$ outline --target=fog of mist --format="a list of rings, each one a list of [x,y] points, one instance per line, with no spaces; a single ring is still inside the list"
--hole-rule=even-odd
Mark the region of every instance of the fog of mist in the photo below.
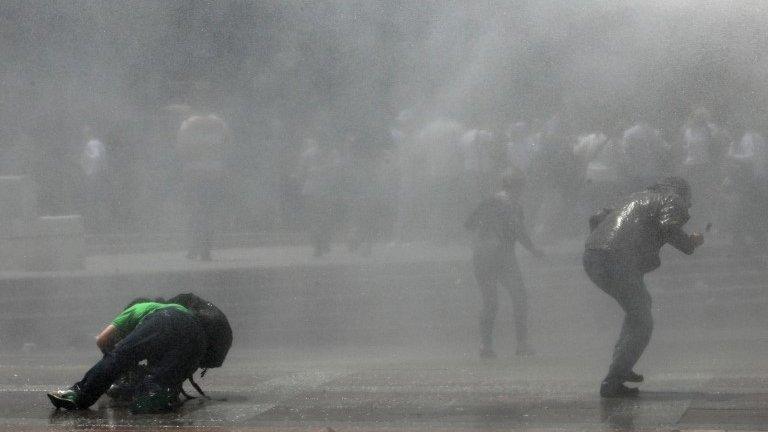
[[[153,183],[168,183],[169,159],[173,158],[159,110],[170,103],[184,103],[219,112],[229,122],[235,137],[232,159],[236,174],[235,225],[244,228],[280,226],[278,210],[263,201],[278,201],[282,171],[291,168],[305,136],[323,136],[333,141],[349,129],[365,133],[367,140],[381,146],[389,145],[387,131],[398,111],[411,107],[424,116],[449,116],[469,126],[502,130],[510,121],[543,119],[562,109],[577,131],[608,130],[646,114],[673,135],[693,106],[704,105],[734,128],[765,118],[765,6],[759,2],[663,2],[549,1],[425,2],[391,1],[256,2],[148,1],[122,3],[91,1],[4,1],[0,13],[3,20],[2,125],[5,153],[27,133],[45,155],[30,156],[44,159],[57,152],[71,156],[83,123],[95,124],[103,136],[121,134],[120,140],[131,142],[124,159],[141,160]],[[161,209],[151,216],[143,214],[159,205],[161,198],[138,190],[125,198],[140,210],[133,218],[162,220]],[[51,205],[49,212],[73,211],[70,204]],[[50,201],[70,191],[52,189]],[[61,181],[48,180],[46,187],[62,189]],[[64,184],[75,182],[60,168]],[[151,186],[139,182],[130,187],[145,190]],[[135,230],[145,224],[129,221]]]
[[[500,134],[514,121],[525,120],[535,127],[560,112],[570,135],[599,131],[615,135],[639,119],[649,119],[671,141],[679,140],[681,127],[695,107],[704,106],[738,138],[748,126],[762,131],[768,119],[768,5],[758,1],[644,1],[558,0],[414,1],[410,0],[234,1],[16,1],[0,3],[0,174],[26,174],[37,184],[39,214],[80,214],[82,205],[79,161],[83,127],[89,124],[106,144],[113,172],[110,235],[162,235],[184,231],[185,213],[180,202],[180,163],[173,147],[182,117],[165,108],[180,103],[202,112],[215,112],[227,122],[233,139],[226,155],[228,180],[220,231],[234,233],[301,233],[305,228],[300,209],[289,202],[301,189],[294,178],[306,138],[338,143],[349,133],[357,135],[359,147],[393,151],[392,133],[398,114],[408,109],[420,129],[435,120],[457,129],[483,128]],[[547,315],[533,317],[539,337],[556,347],[561,332],[583,336],[579,326],[544,319],[558,315],[566,305],[551,302],[552,291],[572,276],[531,276],[533,305]],[[353,327],[367,318],[359,310],[348,316],[343,289],[335,292],[332,280],[319,287],[333,292],[325,307],[336,311],[325,317],[310,299],[286,316],[320,316],[319,323],[349,331],[349,340],[357,341]],[[427,312],[383,306],[376,315],[392,334],[407,331],[409,319],[426,327],[430,316],[445,324],[444,312],[458,307],[437,305]],[[436,301],[412,292],[421,285],[437,289],[435,281],[386,281],[387,274],[376,274],[373,282],[358,278],[353,283],[386,289],[394,284],[398,304]],[[472,273],[465,268],[447,297],[461,302],[474,300]],[[587,327],[593,323],[577,312],[588,308],[586,299],[566,315]],[[476,324],[475,303],[463,309],[457,322]],[[220,297],[231,304],[257,300],[254,293]],[[463,219],[466,209],[440,209],[444,218]],[[450,327],[434,330],[436,340],[449,340]],[[239,320],[238,325],[267,325],[255,318]],[[583,276],[577,263],[567,261],[568,271]],[[298,277],[280,281],[317,286]],[[292,303],[275,299],[274,307],[297,307]]]

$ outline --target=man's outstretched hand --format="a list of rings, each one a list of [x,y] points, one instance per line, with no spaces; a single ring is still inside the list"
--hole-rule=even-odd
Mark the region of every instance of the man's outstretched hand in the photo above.
[[[694,247],[698,247],[704,244],[704,235],[698,232],[694,232],[690,234],[690,237],[693,243]]]

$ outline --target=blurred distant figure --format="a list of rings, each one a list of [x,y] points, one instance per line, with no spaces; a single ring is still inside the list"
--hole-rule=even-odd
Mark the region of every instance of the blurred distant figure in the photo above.
[[[578,196],[584,184],[583,174],[574,153],[575,137],[571,136],[560,115],[556,114],[546,122],[531,162],[529,180],[534,191],[531,198],[529,214],[536,223],[534,230],[535,237],[542,241],[561,239],[575,235],[578,229],[574,224],[573,214]]]
[[[416,221],[419,219],[417,198],[419,194],[419,188],[424,187],[424,182],[419,184],[420,176],[424,172],[418,168],[423,166],[424,161],[418,158],[415,146],[415,136],[419,125],[413,111],[407,109],[400,112],[397,117],[395,126],[390,130],[390,135],[395,148],[392,157],[394,168],[396,199],[396,214],[392,229],[393,240],[397,242],[405,242],[409,239]]]
[[[229,138],[228,126],[220,117],[214,114],[207,115],[193,115],[182,123],[177,136],[177,151],[183,162],[184,194],[189,214],[190,247],[187,257],[191,259],[199,259],[210,262],[214,230],[218,208],[224,197],[224,157]]]
[[[672,169],[671,156],[671,148],[662,136],[661,131],[653,127],[645,121],[641,121],[624,131],[621,142],[622,158],[622,171],[624,179],[624,193],[631,193],[641,190],[653,184],[657,179],[670,174]]]
[[[496,155],[494,151],[495,137],[491,132],[480,129],[471,129],[464,133],[459,140],[459,146],[462,157],[463,177],[462,184],[466,191],[467,201],[471,202],[479,198],[487,198],[493,193],[492,188],[495,173]]]
[[[719,187],[722,183],[723,175],[723,161],[728,145],[727,139],[723,137],[724,131],[714,124],[708,111],[702,108],[698,108],[692,113],[683,130],[683,157],[681,169],[681,173],[691,184],[693,193],[700,198],[694,206],[694,213],[699,220],[693,220],[699,225],[714,221],[720,203],[716,197],[719,193]]]
[[[768,202],[768,144],[762,134],[751,128],[743,136],[741,140],[734,142],[728,152],[730,167],[728,179],[736,199],[735,211],[732,217],[733,245],[743,245],[749,237],[762,251],[768,244],[767,240],[768,230]]]
[[[381,208],[381,193],[382,182],[379,156],[371,144],[355,133],[348,133],[345,142],[345,148],[342,171],[344,176],[343,186],[343,197],[348,229],[348,247],[351,252],[360,251],[361,255],[367,256],[371,254],[373,242],[380,227],[382,215]]]
[[[579,215],[582,220],[590,215],[594,208],[602,208],[620,197],[621,185],[621,158],[619,144],[619,140],[610,138],[602,132],[580,135],[574,148],[574,153],[585,176],[585,187],[580,202],[578,203]]]
[[[536,150],[538,135],[531,134],[530,127],[525,121],[518,121],[509,126],[506,132],[506,137],[508,141],[506,145],[507,159],[509,164],[518,168],[527,175],[534,154]]]
[[[300,175],[304,180],[302,191],[306,210],[307,222],[313,248],[314,256],[319,257],[330,252],[330,244],[335,232],[337,221],[340,216],[341,172],[341,157],[338,151],[329,143],[324,140],[306,139],[305,144],[305,149],[301,156],[299,167]]]
[[[522,208],[519,201],[525,181],[522,172],[516,169],[509,169],[502,177],[502,191],[484,200],[470,216],[465,223],[465,227],[474,234],[473,245],[473,261],[475,276],[482,295],[482,311],[480,321],[481,347],[480,354],[481,358],[494,358],[493,341],[493,329],[498,307],[498,289],[500,285],[509,292],[512,298],[517,345],[515,350],[518,355],[531,355],[528,337],[527,317],[528,311],[528,301],[521,273],[515,255],[515,244],[519,242],[529,251],[537,257],[543,256],[542,252],[533,245],[525,227]]]
[[[424,173],[426,189],[419,200],[419,205],[424,206],[425,226],[429,240],[444,244],[460,237],[462,233],[461,227],[463,217],[458,215],[456,210],[462,208],[463,195],[462,172],[462,151],[460,147],[460,140],[465,130],[461,124],[453,120],[445,118],[441,118],[428,123],[416,136],[417,152],[421,153],[425,164],[417,168]]]
[[[689,219],[688,209],[691,205],[690,187],[685,180],[677,177],[669,177],[644,190],[630,195],[613,210],[606,209],[590,218],[591,233],[587,239],[583,261],[584,268],[588,276],[598,287],[617,301],[626,314],[620,336],[614,348],[613,359],[608,373],[601,384],[600,393],[602,397],[622,397],[638,395],[638,389],[626,387],[624,382],[643,382],[643,377],[632,370],[650,341],[653,325],[651,306],[652,301],[644,282],[644,274],[652,271],[660,266],[659,251],[663,245],[668,244],[689,255],[704,242],[703,235],[695,232],[689,235],[682,228]]]
[[[80,165],[82,169],[84,181],[84,199],[85,203],[84,216],[86,227],[97,232],[102,232],[106,226],[110,196],[107,158],[105,146],[102,141],[98,139],[90,127],[86,126],[83,131],[85,143],[80,156]]]

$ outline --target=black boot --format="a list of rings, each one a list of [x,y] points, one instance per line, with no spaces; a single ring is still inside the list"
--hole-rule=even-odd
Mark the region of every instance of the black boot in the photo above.
[[[639,393],[639,389],[625,386],[622,382],[613,379],[609,380],[605,380],[601,383],[600,390],[600,396],[604,398],[618,398],[637,397]]]
[[[630,371],[629,373],[620,378],[623,382],[640,383],[644,381],[644,376],[640,374],[635,373],[634,371]]]

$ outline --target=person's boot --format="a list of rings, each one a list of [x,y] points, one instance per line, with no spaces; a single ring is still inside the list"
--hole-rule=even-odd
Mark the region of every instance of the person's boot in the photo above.
[[[621,398],[636,397],[639,393],[639,389],[625,386],[621,381],[610,379],[612,380],[605,380],[601,383],[600,390],[600,396],[604,398]]]
[[[76,410],[81,409],[78,402],[80,397],[79,392],[75,389],[68,389],[64,390],[60,390],[46,394],[56,409]]]
[[[633,371],[630,371],[629,373],[622,377],[621,378],[622,382],[640,383],[644,381],[644,377],[642,374],[638,374]]]
[[[129,409],[132,414],[140,414],[159,413],[171,411],[180,405],[177,389],[155,385],[145,386],[143,390],[135,397],[132,404]]]
[[[143,381],[146,375],[148,374],[147,367],[143,365],[137,365],[115,381],[105,393],[108,396],[116,400],[126,402],[131,402],[139,386]]]

